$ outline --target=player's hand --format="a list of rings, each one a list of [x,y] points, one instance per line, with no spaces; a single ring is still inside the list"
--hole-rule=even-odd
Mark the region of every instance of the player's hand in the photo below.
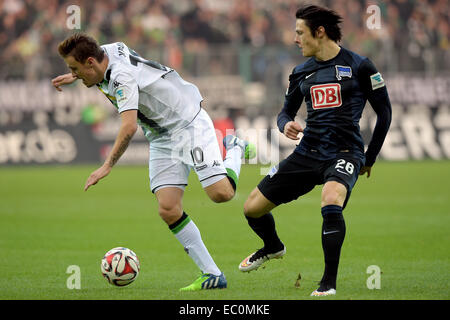
[[[369,166],[363,166],[360,171],[359,175],[363,175],[367,173],[367,178],[369,178],[371,173],[371,168],[373,167]]]
[[[303,132],[303,128],[300,125],[300,124],[294,121],[287,122],[284,128],[284,135],[290,139],[295,140],[299,140],[298,134],[301,132]]]
[[[88,188],[93,185],[97,184],[97,182],[101,179],[105,177],[110,173],[111,169],[111,167],[107,165],[103,165],[103,166],[99,168],[90,175],[87,180],[84,189],[84,191],[87,191]]]
[[[70,84],[77,80],[77,76],[76,78],[72,73],[66,73],[68,74],[61,75],[52,79],[52,84],[55,88],[56,90],[61,91],[63,90],[60,87],[63,85]]]

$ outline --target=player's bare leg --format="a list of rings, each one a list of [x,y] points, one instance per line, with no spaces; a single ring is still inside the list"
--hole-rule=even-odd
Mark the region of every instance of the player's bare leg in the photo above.
[[[334,181],[329,181],[324,184],[322,191],[322,197],[321,201],[323,221],[321,237],[325,263],[325,267],[323,276],[320,282],[320,287],[311,294],[313,296],[324,296],[336,294],[336,281],[341,248],[345,237],[345,222],[342,213],[343,206],[347,193],[346,187],[341,183]]]
[[[264,242],[264,247],[251,254],[240,263],[239,270],[246,272],[258,269],[262,264],[271,259],[280,258],[286,253],[286,248],[279,238],[276,232],[274,219],[270,211],[276,207],[276,205],[270,201],[260,192],[258,188],[255,188],[249,196],[244,205],[244,213],[249,225],[252,229]]]
[[[158,211],[160,216],[169,226],[174,223],[181,218],[183,213],[182,204],[182,199],[184,194],[184,190],[180,188],[174,187],[167,187],[157,190],[155,193],[158,203]]]
[[[329,181],[324,184],[322,189],[321,202],[321,207],[329,205],[337,205],[342,207],[346,198],[347,193],[347,189],[342,183],[335,181]]]
[[[209,198],[213,201],[217,203],[227,202],[233,198],[235,194],[235,191],[232,185],[229,180],[225,175],[222,180],[220,180],[211,185],[204,188],[205,191]]]
[[[233,135],[228,135],[223,139],[223,143],[227,151],[224,161],[224,165],[228,174],[221,179],[204,188],[205,191],[211,200],[217,203],[226,202],[230,200],[234,197],[239,179],[240,171],[242,162],[242,158],[247,159],[253,159],[256,155],[256,149],[254,145]]]
[[[192,259],[202,272],[202,276],[189,286],[179,290],[186,291],[220,288],[226,288],[227,284],[226,280],[223,274],[217,266],[208,251],[203,241],[199,230],[190,217],[183,211],[182,204],[182,198],[185,190],[175,187],[165,187],[156,191],[155,193],[159,206],[158,210],[161,217],[168,225],[174,235],[183,246],[185,251]]]
[[[269,200],[262,194],[258,188],[255,188],[250,194],[244,204],[244,213],[246,217],[259,218],[264,215],[270,213],[270,211],[277,206]]]

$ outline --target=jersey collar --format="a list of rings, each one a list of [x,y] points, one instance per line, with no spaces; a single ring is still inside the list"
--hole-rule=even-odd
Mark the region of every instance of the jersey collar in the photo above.
[[[111,63],[111,59],[109,59],[109,56],[107,50],[104,48],[102,48],[108,58],[108,65],[105,72],[104,76],[104,80],[108,81],[108,82],[110,81],[111,71],[112,64]]]
[[[340,49],[338,53],[337,54],[337,55],[332,58],[328,60],[323,61],[317,60],[314,56],[314,61],[318,64],[323,65],[328,64],[336,59],[340,56],[341,56],[342,52],[343,52],[343,48],[340,46],[339,45]]]

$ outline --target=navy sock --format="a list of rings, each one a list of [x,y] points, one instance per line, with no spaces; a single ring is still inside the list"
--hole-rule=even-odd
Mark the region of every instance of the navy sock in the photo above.
[[[262,239],[264,243],[264,247],[269,253],[273,253],[282,250],[284,246],[277,234],[275,226],[275,222],[273,217],[270,212],[261,217],[257,218],[246,217],[249,225],[256,234]]]
[[[342,207],[335,205],[329,205],[322,208],[323,223],[322,228],[322,246],[324,254],[325,268],[321,283],[322,289],[327,290],[331,288],[336,288],[336,282],[341,249],[341,248],[344,241],[346,230],[345,222],[342,213]]]

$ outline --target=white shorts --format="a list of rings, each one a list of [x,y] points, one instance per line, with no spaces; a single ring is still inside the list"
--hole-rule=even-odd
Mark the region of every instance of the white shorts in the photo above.
[[[209,116],[205,110],[201,110],[194,120],[185,128],[175,133],[167,141],[154,141],[150,143],[149,171],[150,183],[150,187],[153,193],[164,187],[177,187],[184,189],[188,182],[188,175],[193,168],[204,188],[226,177],[227,173],[225,168],[216,135],[215,129]]]

